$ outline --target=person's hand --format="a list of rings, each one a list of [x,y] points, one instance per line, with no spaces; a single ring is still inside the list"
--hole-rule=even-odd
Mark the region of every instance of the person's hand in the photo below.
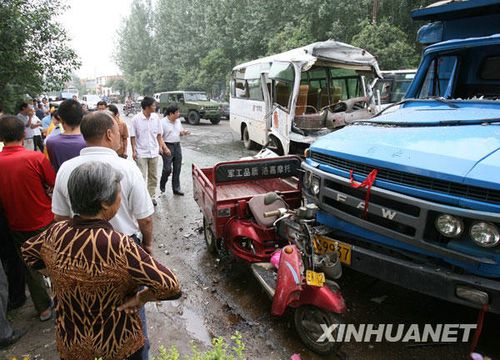
[[[137,313],[144,304],[141,300],[140,296],[141,292],[137,292],[135,295],[130,297],[126,299],[124,303],[117,308],[118,311],[123,311],[128,314],[130,314]]]
[[[136,161],[137,159],[137,151],[133,151],[132,154],[133,160]]]
[[[171,156],[171,153],[168,147],[166,146],[165,145],[162,149],[162,153],[167,156]]]
[[[144,251],[148,253],[148,254],[152,256],[153,254],[153,249],[152,244],[143,244],[141,245]]]

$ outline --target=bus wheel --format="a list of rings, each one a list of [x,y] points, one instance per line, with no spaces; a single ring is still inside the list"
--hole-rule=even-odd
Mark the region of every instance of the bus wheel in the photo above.
[[[196,111],[192,110],[190,111],[189,112],[187,118],[188,123],[192,125],[198,125],[200,121],[200,114]]]
[[[249,127],[245,126],[243,128],[243,139],[244,147],[249,150],[255,150],[257,144],[250,139],[248,128]]]
[[[284,151],[282,146],[280,140],[276,138],[277,137],[271,135],[269,138],[269,143],[267,147],[278,155],[281,156],[285,155],[284,154]]]

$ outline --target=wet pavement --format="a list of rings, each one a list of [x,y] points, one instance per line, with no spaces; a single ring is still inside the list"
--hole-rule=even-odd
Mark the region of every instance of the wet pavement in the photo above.
[[[191,166],[193,162],[202,167],[256,153],[244,149],[237,135],[231,132],[228,121],[222,121],[218,126],[203,122],[197,126],[185,125],[193,134],[183,140],[183,163],[181,177],[184,197],[173,195],[168,183],[166,193],[159,197],[155,217],[154,255],[162,263],[174,270],[180,279],[184,295],[175,301],[147,304],[148,328],[151,345],[151,355],[157,355],[159,346],[169,347],[173,345],[183,354],[190,354],[193,345],[202,350],[208,347],[212,337],[221,336],[228,340],[235,331],[240,332],[246,345],[248,359],[289,359],[292,354],[297,353],[304,359],[340,359],[336,356],[321,357],[306,350],[293,329],[291,316],[272,318],[270,314],[271,302],[254,278],[246,265],[229,258],[217,259],[206,251],[202,230],[202,215],[192,197]],[[380,324],[436,324],[440,323],[463,324],[476,323],[477,311],[445,302],[382,282],[370,277],[345,269],[343,276],[339,281],[348,309],[343,321],[353,324],[367,323]],[[436,344],[384,343],[351,343],[342,345],[343,352],[351,359],[466,359],[469,347],[467,343]],[[0,351],[0,358],[10,359],[15,356],[20,360],[25,353],[31,359],[57,359],[53,326],[50,322],[42,323],[37,320],[32,304],[29,300],[24,307],[9,314],[14,325],[29,328],[28,334],[20,341],[6,351]],[[500,316],[487,315],[480,346],[484,353],[497,358],[500,354],[499,334]]]

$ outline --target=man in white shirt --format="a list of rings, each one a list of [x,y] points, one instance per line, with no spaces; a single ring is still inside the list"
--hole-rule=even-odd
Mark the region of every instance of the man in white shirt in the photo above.
[[[154,99],[150,97],[145,97],[141,102],[142,111],[131,119],[130,136],[133,158],[137,163],[148,186],[148,190],[154,206],[156,206],[155,193],[158,181],[157,173],[158,171],[158,156],[161,154],[170,154],[170,151],[165,144],[162,137],[163,132],[161,122],[158,116],[155,112],[156,108],[156,104]]]
[[[172,186],[173,194],[183,196],[184,194],[180,188],[180,174],[182,162],[182,152],[180,142],[181,136],[189,135],[189,132],[183,128],[180,120],[180,111],[176,105],[169,105],[166,110],[166,117],[162,120],[163,132],[163,139],[170,152],[168,155],[164,153],[162,154],[163,162],[163,166],[162,175],[160,181],[160,191],[164,194],[166,184],[173,168]]]
[[[30,108],[28,115],[31,119],[31,124],[30,126],[32,135],[33,143],[33,149],[35,152],[38,148],[42,153],[44,150],[44,145],[42,137],[41,129],[42,123],[41,119],[35,115],[35,110],[32,108]]]
[[[134,163],[119,157],[116,151],[121,146],[121,141],[118,124],[107,112],[90,112],[85,115],[80,125],[80,130],[88,146],[80,151],[80,155],[64,162],[58,170],[52,200],[52,211],[55,216],[55,221],[60,221],[73,217],[68,191],[68,180],[73,170],[81,164],[91,161],[100,161],[110,164],[113,168],[121,173],[123,177],[120,183],[122,195],[120,207],[116,215],[109,221],[115,230],[132,237],[139,243],[145,251],[152,255],[153,229],[153,219],[154,207],[150,200],[146,185],[139,169]],[[142,359],[148,359],[149,343],[147,335],[147,327],[144,306],[139,312],[143,326],[143,331],[146,341],[142,354]],[[138,240],[142,234],[142,243]]]
[[[32,123],[32,117],[30,114],[32,108],[26,102],[22,102],[19,108],[19,112],[17,115],[18,118],[22,120],[25,127],[25,136],[23,141],[23,145],[26,149],[30,150],[34,150],[33,135],[33,131],[31,127]]]

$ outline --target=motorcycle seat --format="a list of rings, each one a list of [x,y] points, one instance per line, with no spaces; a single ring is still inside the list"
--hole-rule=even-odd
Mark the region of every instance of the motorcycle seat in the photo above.
[[[260,225],[266,227],[270,227],[277,220],[277,216],[269,217],[264,217],[264,212],[274,211],[279,209],[288,207],[284,200],[279,196],[271,203],[266,204],[266,197],[268,197],[268,194],[261,194],[253,197],[248,203],[249,208],[256,222]]]

